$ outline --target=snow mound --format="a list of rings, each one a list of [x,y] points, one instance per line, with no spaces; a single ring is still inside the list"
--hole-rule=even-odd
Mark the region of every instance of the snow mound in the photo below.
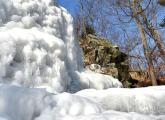
[[[149,116],[136,113],[128,113],[113,111],[108,111],[98,114],[94,114],[83,116],[74,116],[74,117],[72,116],[64,118],[63,120],[164,120],[165,118],[165,116],[164,115],[160,116],[156,116],[150,115]]]
[[[105,90],[93,90],[95,89],[83,90],[81,91],[76,93],[76,95],[80,95],[81,96],[86,97],[89,99],[94,100],[98,103],[102,104],[106,110],[113,110],[125,112],[135,112],[148,115],[150,114],[159,115],[165,115],[165,86],[159,86],[157,87],[138,88],[133,89],[119,88],[112,88]]]
[[[102,89],[112,87],[120,87],[122,86],[120,82],[114,78],[89,72],[83,70],[83,64],[82,60],[81,51],[79,47],[78,42],[74,37],[73,23],[73,19],[69,13],[63,8],[56,5],[54,0],[0,0],[0,49],[1,47],[0,56],[0,82],[2,83],[15,85],[29,87],[33,87],[46,88],[52,92],[62,92],[67,91],[74,92],[86,88],[90,88]],[[89,81],[93,85],[88,85]],[[87,77],[83,77],[84,74]],[[95,81],[92,79],[97,79]]]
[[[157,115],[151,115],[143,114],[132,112],[128,112],[114,111],[115,108],[110,110],[111,106],[116,106],[120,103],[115,103],[112,101],[113,105],[112,105],[110,101],[95,102],[99,99],[98,98],[94,92],[90,92],[94,90],[89,90],[88,93],[89,91],[88,98],[86,95],[84,98],[83,94],[85,91],[76,94],[64,93],[55,95],[47,92],[43,89],[27,88],[19,87],[4,85],[0,85],[0,120],[164,120],[165,118],[164,111]],[[154,88],[150,87],[152,88],[147,88],[136,90],[132,90],[133,93],[135,93],[139,94],[139,91],[151,89],[153,94],[155,94],[159,92],[165,92],[165,87],[156,87]],[[100,93],[103,91],[97,91],[100,96],[100,99],[104,98],[102,96],[106,96],[106,97],[111,99],[110,92],[108,89],[101,97]],[[162,107],[163,106],[165,105],[164,99],[160,97],[156,98],[155,97],[155,95],[151,96],[152,97],[162,103]],[[120,91],[120,88],[117,88],[111,91],[115,92],[113,95],[115,100],[117,100],[118,90]],[[102,102],[104,102],[109,105],[108,109],[104,107],[104,103]],[[142,94],[143,97],[147,97],[146,94]],[[95,99],[92,99],[91,95],[95,96]],[[150,103],[146,103],[146,108]],[[131,100],[126,99],[130,102],[130,106],[131,104]],[[118,96],[118,99],[121,100],[120,96]],[[82,96],[78,95],[81,93]],[[147,102],[149,101],[143,100]],[[125,109],[123,106],[123,110]],[[158,107],[157,110],[159,111]],[[115,97],[116,94],[116,99]],[[133,97],[132,100],[134,99]],[[156,108],[156,103],[155,106]],[[164,115],[159,115],[162,114]]]
[[[38,116],[41,112],[42,109],[44,109],[44,99],[47,94],[44,90],[40,90],[25,88],[21,88],[12,86],[0,85],[0,118],[4,118],[6,120],[31,120],[36,116]]]
[[[93,88],[100,90],[106,89],[110,88],[110,86],[115,88],[122,87],[121,81],[120,83],[117,79],[116,79],[111,76],[107,75],[105,75],[93,72],[89,70],[86,70],[82,72],[77,72],[78,76],[79,76],[80,82],[82,89]]]

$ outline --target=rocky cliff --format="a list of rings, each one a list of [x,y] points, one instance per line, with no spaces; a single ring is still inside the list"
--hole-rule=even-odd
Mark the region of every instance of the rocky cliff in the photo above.
[[[127,54],[120,51],[118,46],[114,45],[108,41],[109,40],[89,34],[86,37],[81,39],[80,42],[80,46],[83,50],[84,58],[84,63],[85,67],[93,71],[105,74],[110,75],[116,78],[117,78],[123,83],[124,87],[129,87],[130,85],[128,81],[129,77],[128,71],[129,67],[128,62],[128,56]]]

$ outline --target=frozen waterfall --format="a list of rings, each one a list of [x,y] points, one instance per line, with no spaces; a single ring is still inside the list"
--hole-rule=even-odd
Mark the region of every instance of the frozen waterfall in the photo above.
[[[77,41],[74,36],[73,24],[73,19],[71,16],[64,8],[55,6],[53,0],[0,0],[0,49],[1,47],[0,56],[0,82],[2,83],[28,87],[36,87],[45,88],[52,92],[60,92],[69,91],[74,92],[86,88],[90,88],[102,89],[112,87],[122,87],[121,83],[117,80],[113,78],[104,75],[91,73],[83,70],[82,55]],[[97,78],[94,82],[93,78]]]

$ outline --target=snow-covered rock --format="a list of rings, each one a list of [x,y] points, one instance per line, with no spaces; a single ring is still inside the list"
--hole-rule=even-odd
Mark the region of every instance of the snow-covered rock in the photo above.
[[[61,92],[68,91],[73,92],[77,91],[81,89],[92,87],[98,89],[113,87],[120,87],[121,83],[117,80],[107,76],[101,75],[94,82],[93,80],[98,74],[94,76],[94,74],[83,70],[83,65],[81,51],[79,47],[78,42],[74,36],[73,23],[73,19],[69,13],[63,8],[55,4],[57,2],[53,0],[0,0],[0,49],[1,47],[0,56],[0,83],[19,85],[19,86],[32,87],[46,88],[52,92]],[[89,82],[96,85],[90,86],[88,84]],[[84,73],[87,77],[83,78]]]

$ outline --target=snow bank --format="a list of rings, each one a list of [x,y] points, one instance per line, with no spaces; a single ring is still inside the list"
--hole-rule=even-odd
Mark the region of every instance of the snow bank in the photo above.
[[[77,93],[76,94],[81,96],[86,97],[89,99],[95,100],[96,102],[101,104],[108,110],[113,110],[125,112],[135,112],[145,114],[146,114],[165,115],[165,86],[161,86],[157,87],[139,88],[134,89],[118,88],[112,88],[105,90],[93,90],[95,89],[88,90],[84,90]]]
[[[119,80],[112,77],[113,76],[105,75],[93,72],[89,70],[87,70],[80,72],[76,72],[78,77],[80,78],[77,78],[81,81],[79,81],[80,83],[81,89],[85,89],[92,88],[100,90],[107,89],[111,87],[118,88],[118,87],[122,87],[122,86],[121,82],[117,81]],[[78,91],[78,89],[76,90],[72,90],[74,91]],[[71,84],[74,86],[74,83]],[[73,86],[72,88],[74,88]]]
[[[25,88],[21,88],[12,86],[0,85],[0,119],[3,118],[6,120],[31,120],[35,117],[39,115],[41,112],[43,108],[44,110],[45,105],[44,103],[44,99],[47,94],[44,90],[40,90]]]
[[[113,111],[108,111],[98,114],[94,114],[83,116],[75,116],[77,117],[70,116],[63,119],[64,120],[164,120],[165,118],[165,116],[164,115],[160,116],[155,116],[151,115],[149,116],[136,113],[128,113]]]
[[[115,111],[109,108],[112,106],[111,101],[105,101],[97,102],[98,98],[95,93],[96,92],[90,92],[94,90],[89,90],[87,96],[84,97],[83,93],[85,93],[85,91],[80,92],[80,93],[74,94],[67,93],[57,94],[57,95],[49,93],[42,89],[28,88],[19,87],[4,85],[0,85],[0,120],[164,120],[165,118],[164,111],[157,115],[149,115],[131,112],[125,112]],[[162,103],[161,106],[165,106],[165,103],[162,95],[162,97],[155,98],[156,93],[161,92],[160,94],[165,91],[165,87],[157,87],[153,88],[151,87],[152,88],[147,88],[135,90],[132,90],[133,93],[139,94],[139,91],[145,90],[148,91],[148,89],[152,90],[153,95],[149,96]],[[100,99],[103,99],[103,96],[107,96],[107,98],[111,98],[110,93],[109,95],[110,90],[108,90],[102,95],[101,96],[102,91],[97,91],[100,96]],[[111,90],[114,92],[113,96],[115,100],[118,100],[114,97],[117,97],[119,88],[115,88],[117,89]],[[112,100],[113,106],[120,104],[118,102],[114,103]],[[147,97],[146,94],[142,94],[142,97]],[[146,102],[146,108],[150,104],[148,101],[148,105]],[[104,106],[106,103],[109,107],[108,108]],[[92,95],[96,97],[93,99]],[[121,98],[120,97],[117,99],[122,100]],[[131,106],[131,100],[129,100],[130,104]],[[124,98],[128,100],[126,97]],[[143,107],[143,103],[141,106]],[[81,92],[82,97],[80,94]],[[158,107],[157,110],[159,111]],[[155,106],[157,105],[156,103]],[[164,115],[159,115],[162,114]]]
[[[54,0],[0,0],[0,49],[1,47],[0,56],[0,83],[11,84],[28,87],[37,87],[44,88],[46,87],[49,91],[56,92],[70,91],[73,92],[77,91],[81,89],[88,88],[92,87],[98,89],[102,89],[112,87],[120,87],[121,83],[117,80],[107,76],[91,73],[87,71],[83,72],[83,67],[82,60],[81,51],[78,44],[74,37],[73,23],[73,19],[69,13],[63,8],[56,5]],[[89,82],[96,85],[88,85]],[[97,80],[93,81],[95,76]]]

